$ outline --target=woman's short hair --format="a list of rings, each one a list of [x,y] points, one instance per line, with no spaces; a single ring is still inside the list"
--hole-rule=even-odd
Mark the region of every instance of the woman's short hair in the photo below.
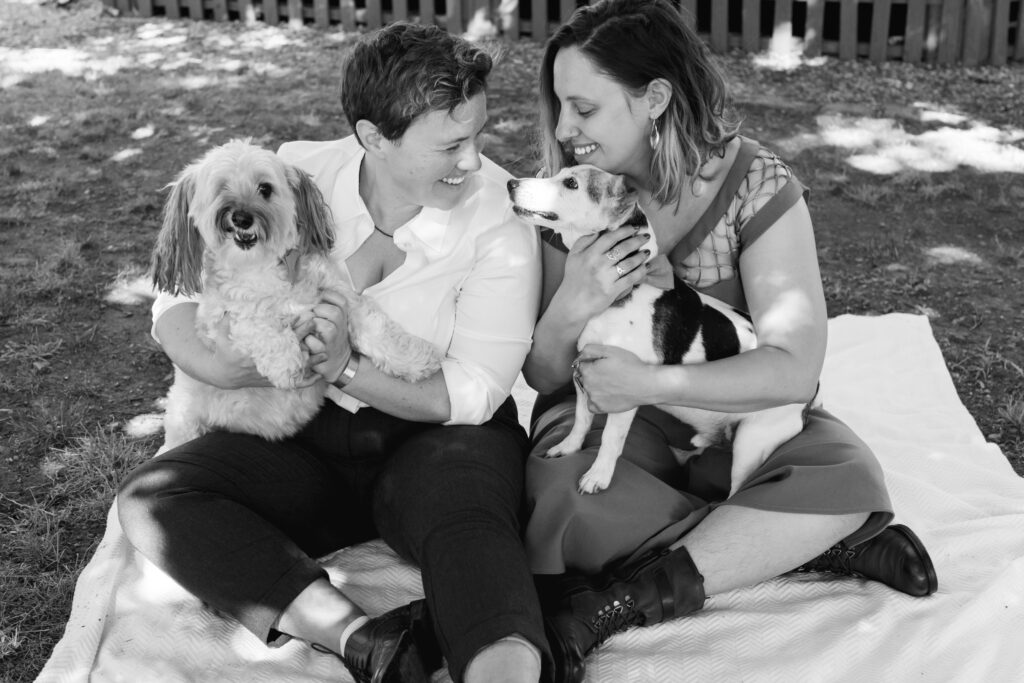
[[[450,112],[485,89],[487,77],[493,66],[493,56],[482,47],[450,34],[437,26],[397,22],[366,36],[351,51],[343,66],[341,102],[344,113],[353,131],[359,120],[367,120],[376,125],[386,139],[394,141],[402,137],[414,119],[425,113],[441,110]]]
[[[658,122],[661,140],[652,157],[653,197],[661,203],[674,202],[679,197],[684,179],[688,176],[695,182],[699,169],[711,155],[724,153],[725,146],[736,134],[739,125],[726,115],[726,88],[723,76],[711,60],[708,48],[684,22],[677,7],[666,0],[601,0],[591,5],[580,7],[546,44],[540,70],[540,96],[544,167],[549,174],[575,162],[571,152],[558,143],[554,135],[560,112],[560,105],[553,88],[553,65],[559,49],[575,46],[604,74],[635,95],[640,95],[652,80],[662,78],[671,84],[673,93],[668,107]]]

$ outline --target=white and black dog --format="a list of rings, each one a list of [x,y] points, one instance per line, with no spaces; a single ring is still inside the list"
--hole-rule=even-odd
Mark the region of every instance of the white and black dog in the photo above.
[[[185,168],[171,185],[152,261],[154,286],[167,292],[197,295],[196,332],[206,344],[217,339],[219,326],[226,323],[228,339],[237,351],[252,358],[257,370],[271,381],[272,387],[222,389],[206,384],[175,367],[175,380],[167,396],[164,451],[214,428],[251,433],[273,440],[291,435],[313,417],[325,397],[326,383],[322,378],[307,387],[302,380],[309,356],[291,327],[298,318],[308,318],[326,288],[345,296],[351,344],[384,372],[414,382],[436,373],[445,354],[435,345],[402,329],[369,298],[353,292],[330,257],[334,236],[333,218],[316,184],[305,172],[285,162],[272,152],[238,139],[213,149]]]
[[[578,339],[578,350],[591,343],[617,346],[633,352],[644,362],[662,364],[698,363],[727,357],[755,348],[758,343],[749,316],[734,307],[701,293],[676,278],[674,290],[665,290],[644,283],[587,323]],[[588,165],[565,168],[551,178],[526,178],[509,180],[508,188],[515,212],[527,222],[554,230],[569,249],[581,237],[628,225],[641,228],[649,224],[623,178]],[[728,413],[671,405],[657,406],[696,430],[687,457],[713,444],[732,441],[731,495],[777,447],[803,430],[805,404],[793,404],[749,413]],[[608,487],[635,413],[635,409],[608,415],[597,458],[578,483],[580,493],[595,493]],[[593,420],[585,393],[577,383],[576,419],[569,435],[545,454],[551,457],[579,451]],[[646,246],[656,256],[657,246],[653,238]]]

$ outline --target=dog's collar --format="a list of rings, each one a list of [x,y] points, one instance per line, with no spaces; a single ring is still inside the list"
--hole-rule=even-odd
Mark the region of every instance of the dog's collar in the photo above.
[[[290,249],[281,259],[281,263],[285,268],[288,280],[290,284],[294,285],[298,280],[300,266],[299,262],[300,254],[298,249]]]

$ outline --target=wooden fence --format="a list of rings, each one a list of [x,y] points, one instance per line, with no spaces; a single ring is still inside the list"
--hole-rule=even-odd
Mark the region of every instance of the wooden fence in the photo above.
[[[980,65],[1004,65],[1009,61],[1024,61],[1024,0],[676,0],[688,21],[717,53],[739,48],[750,53],[771,49],[798,49],[808,56],[829,55],[846,60],[867,58],[875,62],[894,60],[917,63]],[[526,38],[542,41],[583,1],[569,0],[103,0],[125,14],[206,20],[234,20],[312,24],[323,27],[339,25],[348,31],[377,28],[392,21],[405,19],[436,24],[461,33],[475,20],[511,39]]]

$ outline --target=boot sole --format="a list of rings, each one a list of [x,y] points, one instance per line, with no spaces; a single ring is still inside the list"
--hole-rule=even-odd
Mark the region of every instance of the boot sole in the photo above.
[[[923,564],[927,576],[928,584],[928,588],[924,596],[930,595],[936,592],[938,587],[937,576],[932,562],[930,556],[918,536],[908,527],[900,524],[890,526],[892,530],[896,531],[905,537],[911,544],[914,548]]]

